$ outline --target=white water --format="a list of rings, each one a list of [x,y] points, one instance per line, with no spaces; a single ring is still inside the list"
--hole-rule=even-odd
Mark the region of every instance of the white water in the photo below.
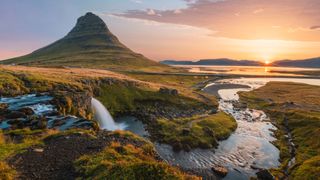
[[[109,112],[101,102],[94,98],[92,98],[91,102],[93,113],[94,111],[95,118],[98,122],[99,125],[101,129],[104,129],[112,131],[120,129],[122,129],[121,127],[117,125],[112,117]]]

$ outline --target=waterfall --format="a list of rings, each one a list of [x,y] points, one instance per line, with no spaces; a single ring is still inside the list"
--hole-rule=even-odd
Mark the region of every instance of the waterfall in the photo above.
[[[113,118],[112,117],[109,112],[101,102],[94,98],[92,98],[91,103],[92,109],[94,113],[95,117],[95,118],[98,122],[99,125],[101,129],[104,129],[112,131],[114,130],[121,129],[115,122]]]

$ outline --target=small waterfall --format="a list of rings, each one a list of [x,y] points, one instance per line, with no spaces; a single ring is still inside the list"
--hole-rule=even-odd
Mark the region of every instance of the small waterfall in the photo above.
[[[95,117],[95,118],[98,122],[99,125],[101,129],[104,129],[112,131],[114,130],[121,129],[115,122],[113,118],[112,117],[109,112],[101,102],[94,98],[92,98],[91,103],[92,109],[94,113]]]

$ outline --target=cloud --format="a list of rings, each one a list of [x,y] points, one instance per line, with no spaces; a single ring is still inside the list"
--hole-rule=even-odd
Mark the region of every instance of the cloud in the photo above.
[[[320,22],[320,0],[267,0],[269,1],[254,0],[185,0],[187,5],[185,9],[163,10],[158,10],[154,9],[145,11],[141,10],[132,10],[120,15],[129,18],[133,18],[149,20],[160,22],[187,25],[211,30],[215,36],[239,39],[264,39],[287,40],[310,41],[320,41],[320,31],[316,31],[319,27],[313,25]]]
[[[141,0],[129,0],[132,2],[139,4],[143,3],[142,2]]]
[[[253,11],[254,14],[258,14],[264,12],[264,9],[257,9]]]
[[[318,26],[311,26],[310,29],[313,30],[320,30],[320,25],[316,25]]]
[[[174,14],[181,14],[183,12],[179,9],[175,9],[177,10],[174,10]]]
[[[147,12],[148,15],[156,15],[156,12],[152,9],[148,9]]]

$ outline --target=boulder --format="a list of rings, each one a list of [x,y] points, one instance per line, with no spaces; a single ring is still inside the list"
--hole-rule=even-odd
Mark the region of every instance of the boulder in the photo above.
[[[182,135],[184,135],[185,136],[190,134],[190,129],[186,128],[183,128],[182,131]]]
[[[29,107],[25,107],[18,110],[18,111],[25,114],[26,115],[34,115],[34,111],[30,108]]]
[[[1,103],[0,104],[0,111],[7,110],[9,106],[7,105],[9,104]]]
[[[40,117],[37,122],[38,123],[34,124],[33,129],[46,129],[47,127],[47,121],[45,117]]]
[[[13,111],[8,114],[4,116],[6,117],[4,118],[9,119],[13,119],[22,118],[26,118],[26,114],[23,113],[18,111]]]
[[[227,175],[228,171],[228,169],[222,166],[217,165],[215,166],[214,166],[211,168],[213,172],[222,177],[225,177]]]
[[[175,95],[173,96],[178,95],[178,90],[174,89],[167,88],[165,87],[161,87],[159,90],[159,92],[163,94],[173,95]]]
[[[257,174],[257,178],[260,180],[274,180],[275,179],[271,174],[269,171],[264,169],[265,170],[260,170],[260,171],[255,174]]]

